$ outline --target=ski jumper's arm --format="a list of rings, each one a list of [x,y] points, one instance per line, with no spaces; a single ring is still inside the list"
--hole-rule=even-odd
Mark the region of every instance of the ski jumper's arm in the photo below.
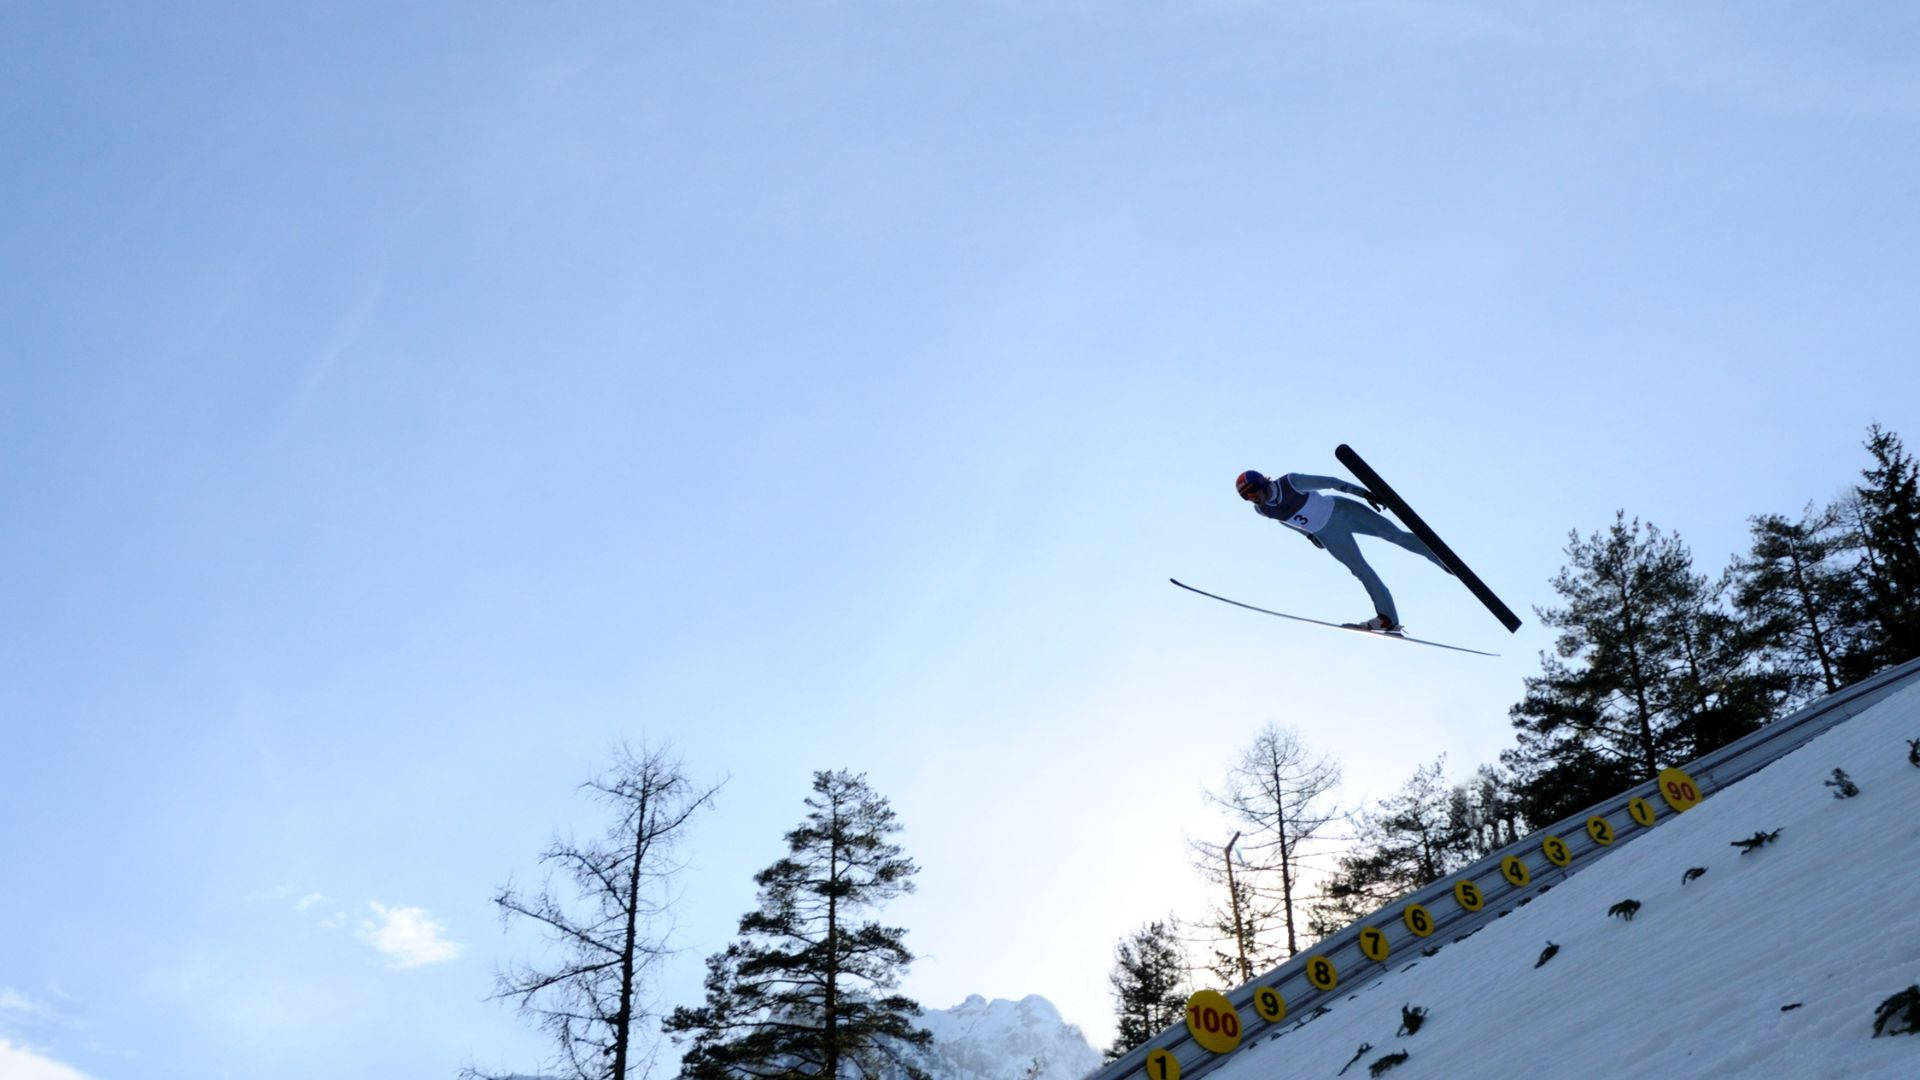
[[[1364,488],[1338,478],[1298,473],[1288,473],[1286,477],[1287,482],[1296,489],[1302,491],[1320,491],[1330,489],[1365,499],[1370,499],[1370,493]]]

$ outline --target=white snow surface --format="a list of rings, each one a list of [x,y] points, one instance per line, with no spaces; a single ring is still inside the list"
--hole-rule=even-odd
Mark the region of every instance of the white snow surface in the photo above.
[[[1098,1067],[1101,1059],[1076,1026],[1067,1023],[1048,999],[1034,994],[1017,1001],[972,996],[948,1010],[927,1010],[918,1022],[935,1037],[922,1065],[936,1080],[1078,1080]]]
[[[1404,1050],[1410,1058],[1380,1075],[1387,1080],[1450,1080],[1516,1077],[1597,1078],[1920,1078],[1920,1034],[1871,1037],[1875,1006],[1920,980],[1920,770],[1907,762],[1907,739],[1920,738],[1920,686],[1909,687],[1555,887],[1463,942],[1447,944],[1431,959],[1410,951],[1390,959],[1394,970],[1297,1030],[1243,1045],[1209,1080],[1333,1079],[1364,1042],[1373,1046],[1342,1078],[1364,1078],[1382,1056]],[[1417,1034],[1396,1037],[1403,1003],[1431,1010]],[[1849,800],[1822,786],[1839,766],[1862,792]],[[1779,828],[1778,840],[1748,855],[1729,843]],[[1631,922],[1605,914],[1610,906],[1629,897],[1643,904]],[[1549,939],[1561,949],[1544,967],[1533,966]],[[1683,886],[1684,871],[1706,866],[1707,874]]]

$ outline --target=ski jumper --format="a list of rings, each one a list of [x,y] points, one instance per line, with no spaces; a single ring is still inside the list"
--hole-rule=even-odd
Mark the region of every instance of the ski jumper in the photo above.
[[[1397,626],[1400,621],[1389,590],[1361,554],[1354,536],[1362,534],[1381,538],[1424,557],[1446,571],[1445,565],[1416,537],[1361,503],[1322,494],[1328,489],[1364,498],[1369,493],[1363,488],[1340,479],[1307,474],[1291,473],[1273,478],[1273,500],[1253,503],[1257,513],[1306,534],[1349,570],[1365,587],[1378,613]]]

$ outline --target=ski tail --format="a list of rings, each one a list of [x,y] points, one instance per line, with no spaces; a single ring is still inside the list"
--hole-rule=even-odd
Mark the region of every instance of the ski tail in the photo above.
[[[1516,632],[1522,622],[1437,535],[1379,474],[1346,444],[1342,444],[1335,451],[1336,456],[1373,494],[1376,500],[1392,509],[1401,520],[1431,551],[1451,568],[1459,579],[1510,632]]]

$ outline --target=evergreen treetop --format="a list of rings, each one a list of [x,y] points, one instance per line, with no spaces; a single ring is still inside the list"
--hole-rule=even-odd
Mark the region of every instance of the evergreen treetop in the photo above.
[[[891,1072],[924,1080],[912,1049],[928,1044],[931,1034],[913,1025],[921,1006],[891,991],[914,956],[904,945],[905,930],[858,917],[911,890],[917,867],[891,838],[901,829],[887,800],[869,786],[863,774],[816,772],[805,821],[786,835],[788,854],[756,875],[760,906],[740,919],[738,941],[708,959],[705,1005],[677,1008],[664,1024],[665,1030],[692,1043],[682,1062],[682,1076],[701,1080],[766,1076],[837,1077]]]
[[[1148,923],[1116,945],[1115,966],[1109,977],[1117,1007],[1117,1030],[1115,1042],[1105,1055],[1109,1061],[1117,1059],[1182,1019],[1187,995],[1185,966],[1177,937],[1177,922],[1170,917]]]
[[[1907,454],[1899,437],[1875,424],[1870,429],[1866,446],[1875,464],[1861,473],[1866,483],[1856,489],[1859,526],[1865,554],[1860,571],[1870,606],[1870,634],[1865,658],[1872,671],[1919,656],[1920,650],[1920,544],[1920,464]]]

